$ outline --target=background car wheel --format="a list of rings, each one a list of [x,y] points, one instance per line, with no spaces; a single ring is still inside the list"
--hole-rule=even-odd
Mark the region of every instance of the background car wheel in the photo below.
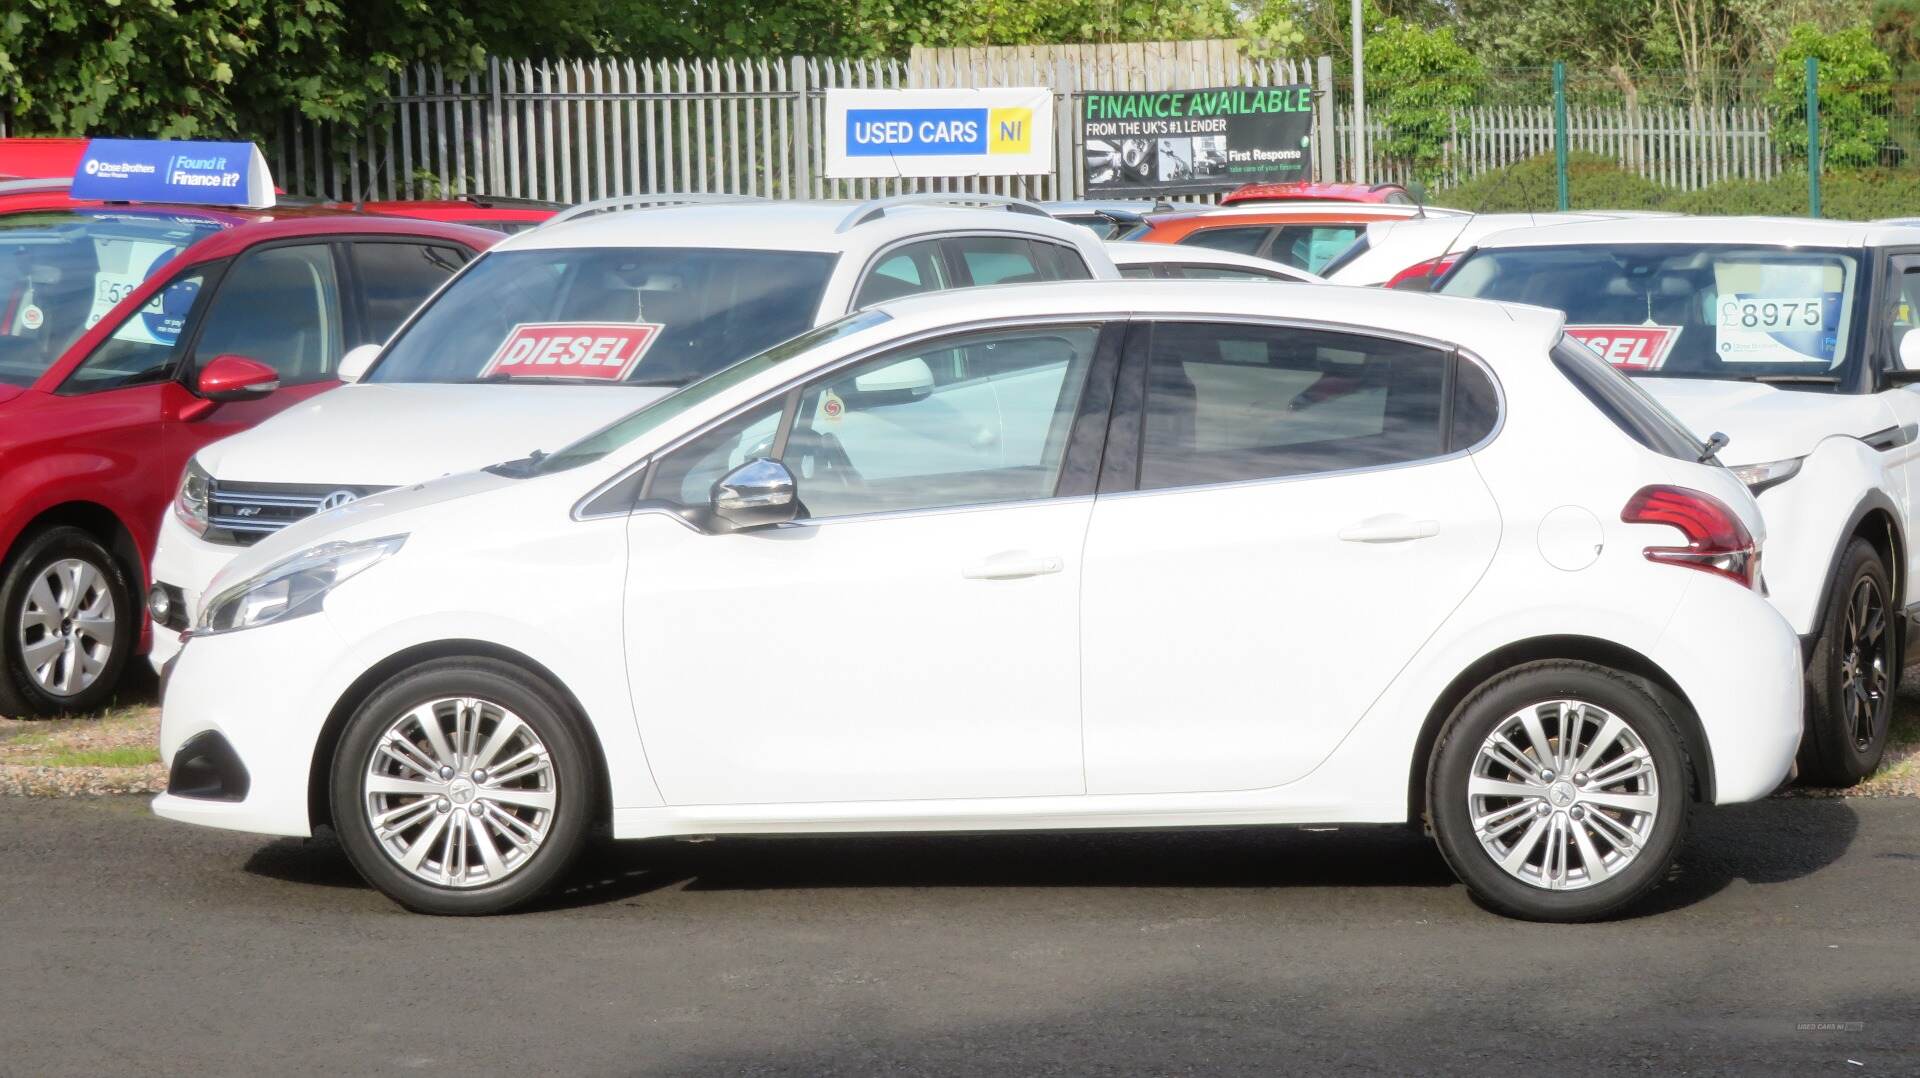
[[[598,792],[582,732],[551,692],[516,668],[493,660],[451,659],[428,663],[395,677],[364,702],[347,723],[331,764],[331,797],[334,826],[352,863],[368,882],[407,908],[427,914],[474,915],[504,912],[538,895],[575,859],[586,838]]]
[[[89,533],[74,527],[55,527],[29,540],[9,564],[0,584],[0,714],[23,718],[95,710],[109,703],[137,643],[143,608],[135,602],[128,576],[113,555]]]
[[[1638,678],[1585,662],[1551,661],[1521,666],[1482,685],[1455,710],[1439,736],[1428,770],[1428,809],[1440,850],[1450,866],[1484,904],[1510,916],[1543,921],[1581,921],[1607,917],[1643,897],[1666,876],[1685,831],[1691,806],[1691,771],[1684,740],[1672,719]]]
[[[1890,577],[1879,554],[1867,541],[1856,539],[1849,545],[1836,573],[1808,669],[1808,707],[1799,760],[1802,781],[1824,786],[1851,786],[1871,774],[1879,765],[1887,743],[1899,657],[1897,653],[1896,614]]]

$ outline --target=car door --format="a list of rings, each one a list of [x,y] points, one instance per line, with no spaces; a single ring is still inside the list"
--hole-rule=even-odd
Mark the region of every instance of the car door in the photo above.
[[[1920,253],[1896,253],[1889,258],[1881,294],[1874,307],[1877,324],[1869,329],[1870,348],[1878,350],[1877,363],[1878,370],[1899,370],[1898,349],[1902,338],[1920,324]],[[1904,516],[1911,522],[1920,503],[1920,384],[1893,385],[1878,391],[1890,414],[1891,428],[1879,441],[1883,459],[1897,477]],[[1907,578],[1920,569],[1920,543],[1907,543]]]
[[[280,373],[280,387],[261,397],[217,404],[172,427],[170,451],[181,467],[202,446],[252,427],[288,407],[336,385],[333,367],[350,346],[344,278],[335,243],[324,241],[262,244],[245,251],[234,260],[213,292],[190,343],[177,392],[188,399],[199,368],[221,355],[239,355],[263,363]]]
[[[1493,386],[1477,366],[1425,344],[1325,330],[1226,322],[1165,322],[1137,325],[1129,339],[1113,436],[1087,539],[1082,624],[1084,734],[1089,794],[1254,790],[1298,780],[1324,759],[1473,586],[1493,556],[1500,530],[1497,508],[1464,449],[1492,429]]]
[[[655,780],[671,804],[751,804],[1064,795],[1082,793],[1078,645],[1080,560],[1119,331],[1078,323],[985,330],[905,347],[829,372],[696,435],[655,462],[629,527],[626,646],[638,721]],[[791,524],[741,533],[709,534],[698,526],[714,482],[756,456],[779,458],[794,472],[804,513]]]

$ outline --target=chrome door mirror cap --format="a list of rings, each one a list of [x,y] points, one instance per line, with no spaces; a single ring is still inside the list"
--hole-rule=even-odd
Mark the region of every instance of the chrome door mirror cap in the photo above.
[[[711,518],[717,531],[736,531],[785,523],[794,519],[799,509],[796,478],[782,462],[766,458],[758,458],[739,465],[715,483],[711,491]]]

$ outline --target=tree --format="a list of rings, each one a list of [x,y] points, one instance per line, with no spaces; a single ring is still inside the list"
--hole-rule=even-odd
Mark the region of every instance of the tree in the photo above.
[[[1822,163],[1838,166],[1864,166],[1876,164],[1889,147],[1892,63],[1875,45],[1869,30],[1861,25],[1828,34],[1812,23],[1794,25],[1779,56],[1767,102],[1774,114],[1773,139],[1791,156],[1806,158],[1808,151],[1805,60],[1810,57],[1819,61],[1818,94]]]
[[[1457,40],[1451,27],[1428,29],[1391,17],[1373,29],[1367,41],[1364,56],[1371,103],[1388,134],[1382,146],[1390,156],[1408,162],[1417,177],[1429,179],[1437,175],[1447,143],[1453,135],[1457,113],[1472,103],[1485,69],[1477,56]],[[1466,124],[1465,116],[1459,115],[1457,123]]]

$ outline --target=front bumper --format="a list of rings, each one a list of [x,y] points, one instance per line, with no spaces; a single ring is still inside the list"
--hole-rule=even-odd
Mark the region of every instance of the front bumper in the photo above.
[[[211,744],[222,743],[222,753],[206,764],[244,773],[244,783],[225,779],[217,785],[182,783],[153,801],[156,815],[188,823],[270,835],[307,836],[312,832],[309,814],[310,772],[316,746],[335,697],[328,681],[345,648],[323,612],[255,629],[192,639],[171,663],[162,704],[160,752],[171,771],[189,777],[206,770],[187,766]]]
[[[190,625],[197,615],[199,605],[214,577],[246,548],[240,546],[211,543],[193,533],[169,511],[161,523],[149,579],[157,584],[171,585],[181,594],[184,623]],[[152,642],[149,659],[156,672],[162,671],[169,660],[181,650],[181,632],[156,623],[152,627]]]

